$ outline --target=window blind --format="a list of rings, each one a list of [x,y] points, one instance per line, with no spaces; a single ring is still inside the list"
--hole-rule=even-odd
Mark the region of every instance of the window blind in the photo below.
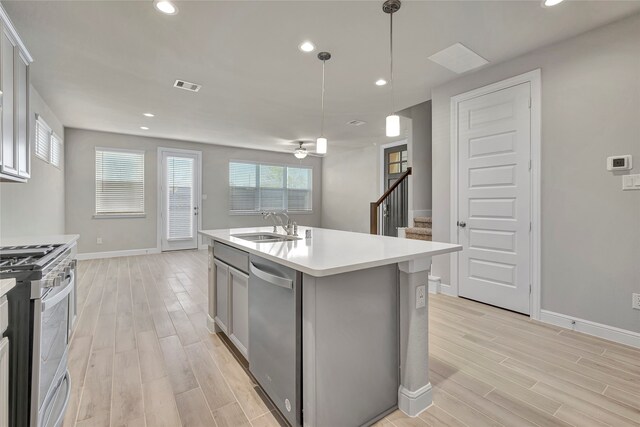
[[[46,161],[46,162],[50,162],[50,156],[51,138],[52,132],[48,125],[38,116],[36,120],[35,133],[35,154],[40,158]]]
[[[96,215],[111,215],[144,214],[144,152],[123,150],[103,149],[96,149]]]
[[[167,184],[166,188],[168,192],[167,234],[168,240],[187,239],[193,238],[193,229],[194,215],[192,211],[194,192],[194,158],[175,157],[169,156],[167,159]]]
[[[50,163],[56,167],[60,167],[60,164],[63,150],[62,141],[55,133],[51,133],[50,158]]]
[[[235,162],[229,162],[230,211],[237,213],[256,213],[266,210],[297,212],[312,212],[312,168]]]

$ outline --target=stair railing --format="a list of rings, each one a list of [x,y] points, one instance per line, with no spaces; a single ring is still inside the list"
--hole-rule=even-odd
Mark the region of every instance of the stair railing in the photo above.
[[[407,179],[412,173],[412,168],[408,167],[406,171],[391,185],[377,201],[370,203],[370,234],[379,234],[379,217],[380,206],[384,203],[392,199],[397,201],[400,192],[404,193],[405,186],[407,185]],[[398,187],[402,187],[397,192]]]

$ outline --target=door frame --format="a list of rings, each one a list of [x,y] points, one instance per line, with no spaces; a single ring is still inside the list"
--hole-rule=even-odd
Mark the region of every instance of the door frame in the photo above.
[[[402,139],[379,145],[378,160],[378,197],[383,194],[385,190],[384,179],[384,161],[385,163],[384,153],[385,149],[403,145],[407,145],[407,167],[413,167],[412,152],[412,137]],[[413,180],[408,178],[408,185],[407,189],[408,193],[408,224],[411,226],[414,217],[413,206]],[[379,230],[381,228],[379,223]]]
[[[197,231],[202,230],[202,151],[182,149],[167,147],[158,147],[156,163],[157,169],[157,181],[156,185],[157,189],[157,216],[156,220],[157,224],[157,250],[162,253],[163,213],[163,208],[162,204],[163,196],[162,190],[163,174],[162,160],[164,153],[168,153],[187,154],[196,156],[196,165],[197,169],[196,173],[197,181],[195,184],[195,189],[196,201],[198,208]],[[196,245],[196,249],[201,249],[201,237],[197,235]]]
[[[531,167],[530,216],[531,220],[530,243],[530,318],[540,320],[541,300],[541,164],[541,69],[536,69],[526,73],[451,97],[450,113],[451,121],[451,135],[450,144],[451,148],[450,183],[450,241],[458,244],[458,200],[459,196],[458,173],[458,104],[464,101],[524,83],[530,83],[531,95],[531,142],[530,151]],[[457,253],[452,253],[450,266],[451,288],[453,295],[459,296],[458,286],[459,258]]]

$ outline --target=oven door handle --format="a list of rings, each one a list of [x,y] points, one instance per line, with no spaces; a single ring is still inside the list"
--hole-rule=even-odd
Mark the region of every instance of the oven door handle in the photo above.
[[[61,291],[56,293],[50,297],[45,297],[42,301],[42,312],[46,311],[46,310],[52,306],[54,306],[68,296],[74,287],[75,275],[73,271],[71,271],[66,283]]]

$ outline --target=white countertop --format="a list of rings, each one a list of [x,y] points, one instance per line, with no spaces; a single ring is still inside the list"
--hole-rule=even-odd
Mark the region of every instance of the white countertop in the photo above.
[[[8,279],[0,279],[0,297],[4,296],[7,293],[15,286],[16,282],[15,278],[12,278]]]
[[[78,240],[80,236],[76,234],[70,235],[61,235],[39,236],[32,236],[10,237],[0,239],[0,246],[14,246],[37,245],[60,244],[69,244]]]
[[[254,227],[248,228],[209,230],[199,231],[201,235],[275,262],[316,277],[320,277],[348,272],[459,251],[463,248],[454,244],[414,240],[310,227],[299,227],[298,233],[301,240],[271,243],[265,242],[259,243],[231,237],[235,234],[261,232],[272,233],[272,227]],[[309,240],[304,238],[306,230],[311,230],[312,236]]]

